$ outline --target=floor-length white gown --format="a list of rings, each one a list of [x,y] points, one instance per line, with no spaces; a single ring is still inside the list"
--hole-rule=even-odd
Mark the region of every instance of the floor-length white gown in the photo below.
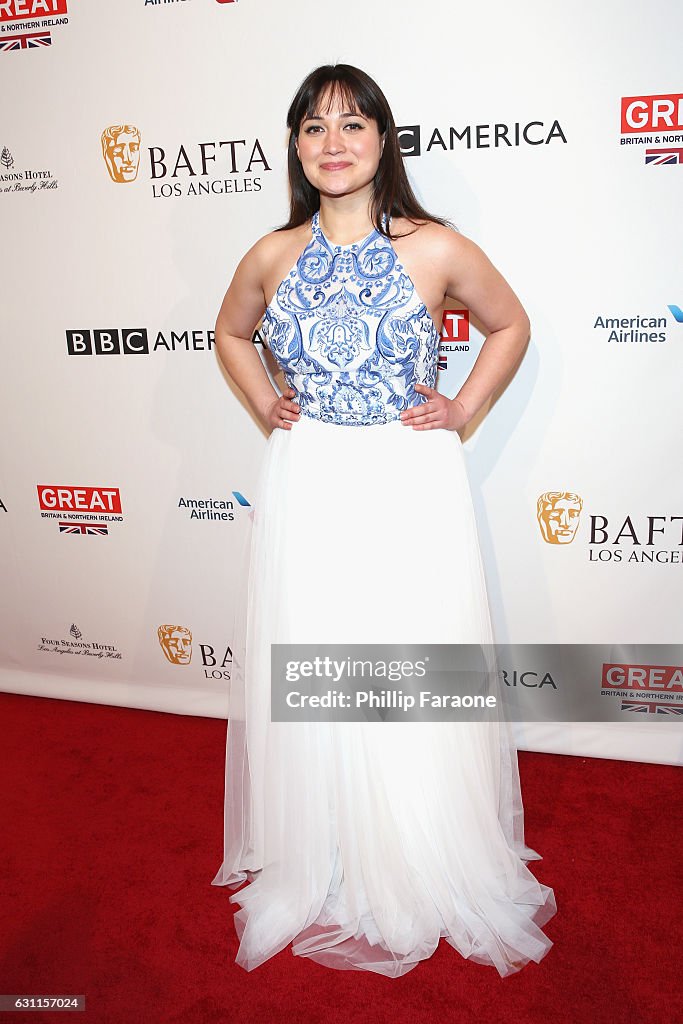
[[[494,966],[503,977],[544,956],[552,944],[540,928],[556,913],[553,889],[538,882],[525,863],[541,857],[525,844],[517,755],[508,722],[272,722],[270,712],[270,643],[493,644],[484,572],[461,439],[454,430],[415,431],[397,418],[401,410],[423,400],[413,383],[435,384],[439,333],[390,243],[377,229],[356,245],[334,246],[325,237],[314,214],[310,241],[267,308],[262,331],[304,413],[290,430],[274,429],[267,444],[254,510],[235,632],[226,755],[224,860],[212,884],[240,888],[229,898],[240,907],[234,918],[240,941],[237,962],[249,971],[291,944],[293,952],[332,968],[368,970],[397,978],[431,955],[443,936],[464,958]]]

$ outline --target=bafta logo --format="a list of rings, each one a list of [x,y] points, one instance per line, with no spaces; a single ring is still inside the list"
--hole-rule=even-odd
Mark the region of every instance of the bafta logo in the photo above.
[[[160,645],[167,659],[173,664],[185,665],[190,663],[192,654],[192,635],[190,630],[183,626],[166,624],[158,627],[158,637]]]
[[[141,136],[139,130],[133,125],[115,125],[107,127],[102,133],[101,140],[104,159],[110,176],[113,181],[119,183],[135,181],[138,171]]]
[[[569,492],[545,492],[538,498],[537,507],[537,517],[543,538],[547,543],[561,545],[571,543],[575,536],[578,526],[583,502],[581,497],[575,493]]]

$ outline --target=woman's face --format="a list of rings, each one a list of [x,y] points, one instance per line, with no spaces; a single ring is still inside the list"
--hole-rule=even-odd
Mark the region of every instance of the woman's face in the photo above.
[[[296,146],[297,152],[307,179],[320,193],[331,196],[339,196],[353,193],[371,186],[381,157],[384,141],[378,130],[377,121],[348,111],[348,106],[341,107],[337,97],[327,111],[327,96],[323,94],[318,105],[319,115],[302,121]]]

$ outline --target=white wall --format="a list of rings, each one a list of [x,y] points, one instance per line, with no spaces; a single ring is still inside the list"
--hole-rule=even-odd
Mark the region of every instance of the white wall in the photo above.
[[[299,81],[316,65],[340,60],[367,69],[385,90],[399,126],[421,125],[422,154],[405,160],[420,199],[481,245],[520,295],[533,323],[532,345],[513,383],[465,440],[497,638],[508,643],[681,644],[682,494],[679,466],[682,326],[668,306],[683,306],[680,236],[683,166],[646,163],[645,150],[671,147],[683,159],[683,127],[675,115],[671,131],[621,132],[621,98],[679,95],[683,89],[679,51],[683,14],[674,0],[638,7],[581,0],[564,9],[531,0],[450,6],[434,2],[321,3],[196,0],[33,4],[58,11],[54,18],[7,19],[10,12],[31,11],[34,0],[15,0],[0,19],[0,69],[3,85],[0,170],[3,400],[0,513],[3,620],[0,688],[9,691],[214,716],[226,714],[232,617],[244,569],[239,558],[250,513],[232,495],[253,496],[264,438],[227,384],[207,337],[234,267],[252,242],[287,218],[285,113]],[[627,713],[614,701],[614,723],[518,725],[521,746],[637,760],[682,761],[679,725],[667,715]],[[92,513],[107,535],[60,533],[58,523],[86,520],[41,516],[38,485],[118,489],[122,518]],[[67,330],[147,328],[150,354],[69,355]],[[572,543],[547,544],[536,519],[537,498],[547,491],[576,492],[583,501]],[[106,169],[100,139],[103,128],[133,123],[142,135],[136,179],[115,184]],[[596,319],[661,317],[661,342],[612,342]],[[468,351],[448,351],[439,387],[452,396],[471,368],[484,340],[472,325]],[[191,661],[174,665],[164,654],[157,635],[163,623],[192,631]],[[233,500],[232,519],[192,519],[180,499]],[[478,126],[506,125],[509,139],[531,122],[530,135],[543,144],[492,145],[495,128]],[[52,45],[8,50],[10,36],[50,31]],[[153,348],[156,339],[195,331],[195,347]],[[435,128],[449,145],[451,126],[474,143],[427,147]],[[591,544],[591,516],[608,518],[608,541]],[[153,179],[150,149],[165,151],[166,177]],[[181,145],[190,164],[170,177]],[[634,532],[613,541],[628,516]],[[663,528],[647,545],[648,524]],[[443,522],[438,539],[447,544],[449,523]],[[210,158],[202,175],[200,143]]]

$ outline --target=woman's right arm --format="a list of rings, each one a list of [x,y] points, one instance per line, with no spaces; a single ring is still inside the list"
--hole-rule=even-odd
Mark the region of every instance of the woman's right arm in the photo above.
[[[290,388],[281,396],[273,387],[259,355],[251,339],[254,329],[264,312],[266,305],[263,288],[264,268],[272,249],[267,236],[254,245],[245,255],[238,266],[220,307],[215,326],[215,342],[221,362],[232,379],[242,391],[261,422],[269,429],[277,427],[288,429],[299,419],[299,405],[291,400],[296,393]]]

